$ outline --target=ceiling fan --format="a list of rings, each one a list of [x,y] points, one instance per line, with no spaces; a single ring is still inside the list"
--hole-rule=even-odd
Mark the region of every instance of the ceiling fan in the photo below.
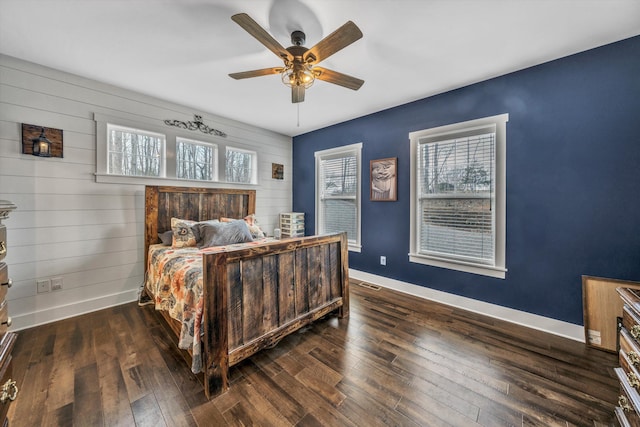
[[[281,74],[283,83],[292,88],[292,103],[304,102],[305,89],[310,87],[316,79],[318,79],[354,90],[358,90],[364,82],[363,80],[315,65],[361,38],[363,34],[353,22],[349,21],[309,49],[304,47],[305,35],[303,31],[293,31],[291,35],[292,46],[285,48],[245,12],[231,16],[231,19],[284,61],[284,66],[268,68],[229,74],[233,79],[242,79],[274,74]]]

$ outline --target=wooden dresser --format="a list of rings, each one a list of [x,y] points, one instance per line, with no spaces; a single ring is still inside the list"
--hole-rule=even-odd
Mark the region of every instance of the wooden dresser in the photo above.
[[[18,389],[16,382],[12,375],[12,351],[18,334],[7,331],[11,323],[11,319],[8,314],[8,305],[6,299],[8,289],[11,285],[8,268],[4,260],[8,250],[6,227],[2,222],[9,217],[10,212],[17,207],[13,204],[5,200],[0,200],[0,314],[0,422],[2,426],[8,426],[7,412],[12,401],[17,397]]]
[[[615,409],[616,416],[621,426],[629,426],[640,427],[640,310],[640,289],[635,289],[620,287],[616,289],[624,304],[622,321],[619,330],[619,355],[620,367],[614,370],[620,382],[620,395],[618,401],[618,405]]]

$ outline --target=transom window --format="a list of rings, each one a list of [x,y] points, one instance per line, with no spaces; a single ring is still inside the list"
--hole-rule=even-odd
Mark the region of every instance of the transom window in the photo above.
[[[217,180],[217,162],[218,152],[217,145],[178,137],[176,140],[176,178],[198,180],[213,181]]]
[[[164,176],[165,136],[162,134],[108,124],[108,173],[117,175],[134,176],[159,177]]]
[[[410,261],[451,268],[504,278],[505,168],[505,138],[507,115],[503,115],[444,127],[411,133],[412,155],[412,174],[414,178],[412,193],[412,245],[410,253]]]
[[[257,160],[257,156],[254,151],[244,150],[236,148],[228,147],[226,149],[226,182],[245,183],[256,183]]]

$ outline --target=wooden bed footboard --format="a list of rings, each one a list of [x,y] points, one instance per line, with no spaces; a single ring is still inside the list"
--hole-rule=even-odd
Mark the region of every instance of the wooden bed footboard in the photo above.
[[[203,359],[205,392],[209,399],[228,389],[228,372],[230,367],[261,350],[274,345],[285,336],[334,311],[342,318],[349,315],[348,265],[348,249],[346,233],[330,235],[287,239],[236,251],[203,255],[204,285],[204,304],[203,323],[204,335]]]

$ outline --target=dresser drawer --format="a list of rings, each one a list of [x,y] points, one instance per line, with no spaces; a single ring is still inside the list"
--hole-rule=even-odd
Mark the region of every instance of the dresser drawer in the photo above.
[[[0,224],[0,261],[4,259],[6,255],[7,250],[6,233],[6,228],[4,225]]]
[[[11,355],[17,336],[13,333],[5,333],[0,340],[0,422],[4,422],[6,426],[6,415],[12,401],[17,397],[18,391],[18,387],[13,376],[12,365],[12,355]]]
[[[0,334],[4,334],[6,333],[11,322],[8,313],[8,306],[7,301],[2,301],[0,304]]]
[[[15,381],[12,385],[13,378],[12,377],[13,373],[12,371],[13,365],[12,360],[10,357],[7,363],[0,379],[0,420],[5,420],[10,405],[12,401],[11,397],[15,397],[14,391],[17,395],[17,385],[15,385]],[[2,392],[6,390],[6,394]]]
[[[635,311],[630,308],[626,303],[623,308],[623,316],[622,320],[623,326],[626,329],[636,342],[640,342],[640,318]]]
[[[621,368],[615,368],[614,370],[620,382],[620,394],[618,400],[618,406],[616,409],[616,415],[622,426],[627,426],[640,427],[640,418],[638,410],[640,406],[640,396],[637,391],[629,383],[625,374]]]
[[[619,358],[620,366],[623,370],[626,376],[628,383],[635,389],[640,392],[640,374],[637,369],[634,365],[629,359],[627,354],[621,351],[619,354]]]
[[[630,365],[632,365],[636,370],[640,370],[640,344],[633,339],[633,338],[625,328],[620,329],[620,354],[625,355]]]
[[[0,262],[0,302],[5,300],[8,288],[11,286],[9,277],[8,272],[8,266],[4,262]]]

